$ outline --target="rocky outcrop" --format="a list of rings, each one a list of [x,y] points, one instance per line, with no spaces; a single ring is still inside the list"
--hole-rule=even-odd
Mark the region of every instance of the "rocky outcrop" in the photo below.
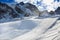
[[[55,12],[54,11],[50,11],[49,14],[51,15],[55,15]]]
[[[40,16],[42,16],[46,17],[50,15],[48,11],[47,10],[43,10],[45,11],[40,12]]]
[[[25,7],[31,10],[34,14],[39,15],[40,13],[40,12],[36,6],[29,3],[25,3]]]
[[[55,10],[56,14],[60,14],[60,7],[59,7]]]
[[[8,15],[9,18],[13,18],[18,17],[15,15],[18,15],[14,12],[13,8],[12,8],[6,4],[4,3],[0,3],[0,18],[6,18]]]

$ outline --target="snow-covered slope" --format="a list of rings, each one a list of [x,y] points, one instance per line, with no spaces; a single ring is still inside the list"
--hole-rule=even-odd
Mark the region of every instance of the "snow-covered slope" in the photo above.
[[[37,23],[37,20],[33,21],[35,20],[30,20],[26,19],[28,20],[22,20],[11,22],[4,23],[0,23],[0,40],[11,40],[11,39],[24,34],[25,33],[29,32],[30,31],[36,27],[38,26],[39,22],[39,20]]]
[[[58,20],[58,17],[47,17],[47,18],[40,18],[40,19],[36,18],[36,16],[33,16],[33,17],[28,17],[23,20],[20,20],[19,21],[18,20],[13,22],[7,22],[7,23],[0,23],[0,40],[48,40],[49,39],[49,40],[52,40],[53,39],[56,40],[60,38],[58,35],[59,35],[59,30],[60,28],[59,28],[60,25],[59,24],[60,24],[60,20]],[[57,35],[58,37],[56,37]],[[56,35],[55,35],[56,34]],[[56,38],[55,37],[56,37]]]
[[[34,5],[30,3],[26,3],[20,2],[22,3],[18,3],[10,5],[11,4],[0,3],[0,40],[59,40],[60,36],[59,34],[60,32],[59,28],[60,29],[59,25],[60,27],[60,19],[59,21],[60,17],[59,19],[60,16],[59,12],[60,14],[60,7],[56,10],[58,11],[53,12],[53,10],[50,14],[47,10],[45,11],[40,12],[36,6],[37,5]],[[59,15],[54,15],[58,13]],[[12,7],[12,5],[13,5],[13,6]],[[56,13],[55,14],[55,12],[56,12]],[[52,13],[53,13],[53,14],[52,15]],[[4,23],[3,24],[3,22],[4,22]]]
[[[46,32],[51,26],[52,25],[56,22],[58,18],[48,18],[44,19],[40,22],[38,26],[36,27],[31,31],[25,34],[14,39],[12,40],[37,40],[38,37]]]
[[[54,28],[49,29],[46,33],[42,34],[39,38],[36,39],[43,40],[60,40],[60,25],[59,21],[60,23],[59,19],[54,26],[52,27]]]

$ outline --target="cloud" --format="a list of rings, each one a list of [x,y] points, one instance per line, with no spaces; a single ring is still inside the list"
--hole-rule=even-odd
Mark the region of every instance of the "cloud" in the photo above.
[[[60,2],[57,1],[54,1],[54,0],[15,0],[15,2],[18,2],[19,3],[19,2],[22,2],[22,1],[26,3],[27,2],[31,3],[35,5],[38,7],[39,11],[41,8],[43,11],[45,8],[46,10],[51,11],[51,10],[54,11],[58,6],[60,6]],[[38,6],[37,1],[42,3],[40,3],[40,5]],[[39,7],[40,6],[40,7]]]
[[[59,6],[59,2],[56,1],[55,3],[54,0],[43,0],[43,2],[47,7],[45,8],[49,11],[53,10],[51,11],[53,11]]]
[[[47,5],[49,5],[55,0],[43,0],[43,3]]]
[[[20,2],[29,2],[31,0],[15,0],[15,2],[19,3]]]
[[[15,2],[19,2],[18,3],[22,1],[23,0],[15,0]]]

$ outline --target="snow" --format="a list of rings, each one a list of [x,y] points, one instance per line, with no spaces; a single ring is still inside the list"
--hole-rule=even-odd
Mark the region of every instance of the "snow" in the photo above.
[[[40,37],[40,35],[44,34],[48,29],[51,25],[54,25],[52,24],[56,22],[58,18],[45,18],[47,19],[42,19],[40,23],[39,21],[39,25],[29,32],[23,35],[19,36],[12,40],[35,40]]]
[[[26,19],[28,20],[24,19],[26,20],[21,20],[12,22],[2,23],[0,23],[0,40],[9,40],[16,37],[24,34],[25,33],[29,32],[30,31],[37,26],[38,26],[38,22],[36,21],[30,20]]]
[[[60,38],[59,34],[60,32],[60,26],[59,28],[60,24],[60,20],[57,19],[60,17],[47,17],[43,18],[42,16],[42,18],[38,18],[38,16],[32,16],[28,17],[24,17],[24,18],[25,19],[21,20],[17,18],[16,21],[7,22],[3,23],[0,23],[0,40],[53,40],[51,39],[56,40]],[[57,37],[56,38],[56,36],[57,36]]]
[[[56,26],[52,26],[54,27],[52,28],[46,32],[46,33],[41,36],[42,39],[40,40],[56,40],[60,39],[60,22],[59,24],[60,21],[56,21],[58,22],[54,25]],[[57,23],[58,23],[58,24],[57,25]],[[39,38],[40,38],[40,37],[39,36]]]
[[[3,16],[6,16],[6,18],[3,18],[0,20],[0,40],[59,40],[60,39],[60,20],[59,20],[60,15],[53,15],[53,16],[49,15],[49,13],[47,11],[43,11],[40,17],[33,13],[31,10],[24,7],[24,6],[26,6],[25,4],[24,6],[18,5],[18,8],[20,8],[22,11],[24,11],[24,13],[29,13],[30,16],[29,17],[25,17],[23,15],[21,15],[18,12],[19,16],[22,16],[20,18],[14,18],[14,19],[10,16],[7,14]],[[40,8],[43,10],[45,7],[48,11],[51,11],[52,10],[54,11],[55,9],[54,8],[58,7],[60,5],[60,3],[57,3],[57,2],[53,2],[53,0],[52,1],[49,0],[48,2],[47,0],[44,0],[43,1],[41,0],[41,2],[42,4],[40,6],[36,4],[36,2],[37,0],[28,0],[28,1],[25,0],[20,0],[21,1],[29,2],[37,6],[37,7],[39,7],[39,10]],[[12,9],[17,13],[17,11],[14,9],[16,5],[16,3],[13,4],[12,5],[8,4],[9,6],[12,7]],[[18,2],[19,0],[17,0]],[[40,0],[38,0],[39,2]],[[51,2],[49,3],[49,2]],[[57,4],[56,3],[57,3]],[[55,4],[56,4],[56,5]],[[57,6],[56,6],[57,5]],[[41,6],[41,7],[40,6]],[[11,19],[10,18],[11,18]],[[3,22],[4,22],[4,23]]]

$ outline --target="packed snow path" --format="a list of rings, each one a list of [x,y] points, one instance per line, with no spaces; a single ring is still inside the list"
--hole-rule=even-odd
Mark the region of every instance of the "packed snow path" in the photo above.
[[[42,19],[39,23],[39,25],[29,32],[25,34],[15,38],[15,39],[12,40],[38,40],[39,37],[43,34],[52,26],[53,26],[53,25],[57,20],[59,18],[44,18],[46,19]],[[39,20],[38,18],[37,22]]]

